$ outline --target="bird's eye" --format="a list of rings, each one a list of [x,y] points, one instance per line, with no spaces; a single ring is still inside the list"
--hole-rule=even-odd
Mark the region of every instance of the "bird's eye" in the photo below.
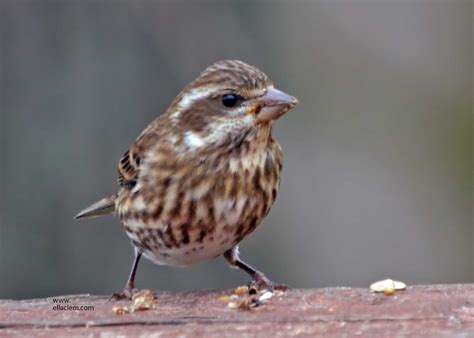
[[[225,107],[230,108],[234,107],[237,103],[238,102],[238,98],[237,95],[233,94],[227,94],[222,96],[222,103]]]

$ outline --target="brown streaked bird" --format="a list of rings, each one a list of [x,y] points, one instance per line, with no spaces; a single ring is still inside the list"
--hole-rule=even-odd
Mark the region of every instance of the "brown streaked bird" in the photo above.
[[[272,122],[283,115],[297,104],[297,99],[278,90],[262,71],[243,62],[227,60],[218,62],[208,67],[175,98],[165,113],[150,123],[123,156],[118,164],[119,188],[117,193],[103,199],[82,211],[75,218],[83,218],[109,214],[118,215],[135,250],[135,256],[127,283],[121,296],[130,297],[135,290],[134,281],[138,262],[142,255],[159,265],[186,266],[222,255],[232,267],[243,269],[252,277],[252,285],[256,288],[270,288],[275,285],[262,273],[241,260],[238,253],[238,244],[257,227],[268,213],[276,198],[282,169],[282,153],[279,145],[272,136]]]

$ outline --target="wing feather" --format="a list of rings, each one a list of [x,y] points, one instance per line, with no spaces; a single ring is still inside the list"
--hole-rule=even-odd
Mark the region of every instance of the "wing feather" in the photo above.
[[[158,142],[159,138],[156,132],[156,121],[155,121],[149,125],[139,137],[136,141],[124,154],[121,158],[118,164],[118,170],[119,176],[118,181],[121,186],[127,188],[133,188],[137,181],[140,170],[140,164],[149,149]]]

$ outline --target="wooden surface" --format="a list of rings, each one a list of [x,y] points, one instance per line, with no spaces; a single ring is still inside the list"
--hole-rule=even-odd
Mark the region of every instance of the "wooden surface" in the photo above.
[[[217,300],[219,296],[230,295],[232,291],[204,291],[185,293],[158,293],[156,309],[118,315],[112,313],[112,308],[119,305],[130,306],[130,301],[114,302],[103,296],[75,295],[60,297],[69,299],[70,305],[95,307],[90,311],[53,311],[54,304],[52,298],[16,301],[10,300],[0,300],[0,336],[42,336],[46,337],[87,335],[116,336],[202,336],[211,337],[268,336],[361,335],[385,336],[392,335],[463,337],[474,336],[474,284],[462,285],[439,285],[410,287],[391,296],[371,293],[368,289],[338,288],[316,289],[295,289],[274,297],[266,304],[250,310],[230,309],[225,302]]]

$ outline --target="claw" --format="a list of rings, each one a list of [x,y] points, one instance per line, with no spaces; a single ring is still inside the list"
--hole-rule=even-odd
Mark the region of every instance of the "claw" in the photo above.
[[[284,284],[274,284],[272,290],[285,292],[286,291],[290,290],[291,289],[288,285]]]
[[[252,281],[248,284],[248,294],[250,295],[254,295],[258,293],[263,290],[267,290],[272,292],[275,291],[286,291],[290,289],[287,285],[283,284],[277,284],[273,282],[263,275],[256,275]]]
[[[115,293],[111,296],[110,300],[113,301],[127,300],[131,300],[134,294],[138,292],[138,289],[134,288],[133,289],[129,289],[125,288],[121,293]]]

